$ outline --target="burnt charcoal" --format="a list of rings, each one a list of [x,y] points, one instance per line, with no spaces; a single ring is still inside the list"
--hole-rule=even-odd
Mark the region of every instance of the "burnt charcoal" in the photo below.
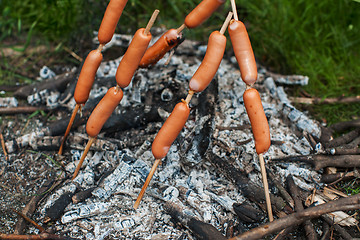
[[[72,197],[74,194],[70,192],[71,193],[67,192],[68,193],[64,193],[60,198],[56,200],[52,206],[46,211],[46,217],[45,222],[54,221],[60,218],[63,214],[65,209],[72,201]]]
[[[78,192],[74,195],[72,197],[72,202],[75,204],[83,201],[92,196],[92,192],[95,188],[96,187],[91,187],[93,188],[90,188],[86,190]]]
[[[63,92],[66,88],[69,83],[75,78],[75,71],[71,71],[54,77],[54,78],[45,81],[30,85],[25,86],[20,88],[15,92],[14,91],[14,96],[15,96],[19,98],[25,98],[25,100],[28,96],[40,91],[45,90],[58,90],[59,92]]]
[[[236,203],[232,205],[235,212],[241,221],[248,223],[255,223],[260,222],[265,218],[265,214],[261,211],[246,203],[238,204]]]

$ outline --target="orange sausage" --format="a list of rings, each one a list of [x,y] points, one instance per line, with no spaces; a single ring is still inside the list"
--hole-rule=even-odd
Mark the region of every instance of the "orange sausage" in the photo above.
[[[153,142],[152,147],[152,152],[156,160],[157,159],[161,159],[165,157],[170,147],[181,131],[187,120],[189,116],[190,110],[189,106],[183,102],[179,102],[175,107],[172,112],[159,131]]]
[[[98,50],[92,50],[88,55],[86,58],[81,70],[77,83],[74,94],[74,98],[77,104],[85,104],[88,99],[90,92],[91,89],[94,82],[96,73],[103,58],[103,57],[102,53]]]
[[[197,70],[189,82],[189,86],[192,91],[197,92],[203,91],[209,84],[213,78],[217,71],[223,57],[226,45],[226,37],[218,31],[214,31],[210,35],[206,52],[205,56],[202,62]]]
[[[95,137],[98,135],[102,128],[105,123],[115,109],[119,104],[123,96],[123,93],[121,89],[117,89],[116,87],[111,87],[95,108],[91,114],[87,122],[86,129],[87,132],[90,137]]]
[[[225,0],[204,0],[194,8],[186,17],[184,22],[187,27],[190,28],[194,28],[198,26],[208,19],[217,8],[225,2]]]
[[[170,29],[159,38],[152,46],[147,49],[145,53],[140,62],[139,67],[144,68],[157,63],[165,54],[180,43],[181,43],[182,39],[182,34],[178,33],[176,29]]]
[[[271,143],[270,138],[270,132],[268,122],[264,112],[260,96],[257,90],[253,88],[250,88],[245,91],[243,96],[245,107],[251,123],[253,135],[254,135],[256,152],[259,154],[266,152],[269,148]]]
[[[139,65],[140,61],[142,58],[149,44],[152,37],[150,33],[146,35],[144,33],[145,28],[139,28],[135,34],[130,44],[119,65],[116,74],[116,79],[117,83],[121,88],[125,88],[129,85],[134,74]]]
[[[98,32],[98,39],[100,44],[105,44],[109,42],[112,38],[115,31],[116,26],[122,13],[125,6],[128,0],[110,0],[110,1],[107,7],[103,18]]]
[[[242,79],[246,84],[250,85],[254,84],[257,79],[257,68],[255,59],[254,55],[248,34],[244,24],[240,21],[232,20],[228,28],[229,33],[232,44],[234,51],[240,70]]]

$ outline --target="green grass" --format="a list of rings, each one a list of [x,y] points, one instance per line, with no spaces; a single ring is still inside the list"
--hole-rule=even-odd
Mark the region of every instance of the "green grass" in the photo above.
[[[257,60],[273,71],[292,74],[303,74],[310,77],[310,84],[304,89],[314,96],[321,98],[360,95],[360,55],[360,2],[355,0],[325,1],[301,0],[292,1],[278,0],[237,0],[239,18],[246,24]],[[82,0],[0,0],[0,44],[4,45],[14,42],[22,47],[17,51],[22,51],[30,45],[38,45],[42,44],[66,46],[78,53],[83,53],[91,48],[92,31],[98,29],[108,1]],[[151,1],[129,0],[118,25],[117,32],[128,33],[134,33],[137,28],[145,26],[151,14],[156,7],[161,11],[155,25],[176,28],[181,25],[185,16],[201,0],[155,0]],[[231,8],[228,0],[220,10],[199,28],[186,31],[187,38],[206,40],[210,32],[220,27],[227,13]],[[359,104],[354,104],[344,107],[333,105],[311,107],[330,122],[335,122],[338,117],[338,110],[347,111],[341,119],[350,119],[359,108]],[[0,69],[0,84],[4,79],[13,77],[7,70]],[[2,64],[8,65],[6,58]]]
[[[241,7],[240,14],[244,22],[248,24],[248,29],[253,48],[258,60],[275,71],[284,73],[308,75],[310,79],[309,86],[304,88],[312,95],[321,98],[359,95],[360,91],[360,15],[360,3],[350,0],[333,1],[335,0],[323,1],[301,0],[294,1],[272,0],[257,0],[249,1],[241,0],[237,2]],[[327,118],[330,123],[339,120],[347,120],[354,116],[359,116],[360,104],[342,105],[313,105],[314,114],[323,116],[318,118]]]

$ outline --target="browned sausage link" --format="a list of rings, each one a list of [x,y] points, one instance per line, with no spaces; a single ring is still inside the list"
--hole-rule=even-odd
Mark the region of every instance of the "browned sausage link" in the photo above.
[[[234,51],[235,56],[237,60],[240,70],[242,79],[246,84],[250,85],[254,84],[257,79],[257,67],[254,55],[249,37],[246,29],[244,24],[240,21],[232,20],[228,28],[228,30]]]
[[[118,22],[124,8],[128,0],[111,0],[107,7],[102,21],[98,32],[98,37],[99,43],[104,45],[110,41],[115,31],[116,26]]]
[[[184,102],[179,102],[175,107],[172,112],[159,131],[153,142],[152,147],[152,152],[155,158],[156,159],[160,159],[165,157],[170,147],[181,131],[187,120],[189,116],[190,110],[189,106]]]
[[[208,19],[217,8],[222,5],[225,1],[226,0],[204,0],[197,5],[197,7],[192,10],[186,17],[184,22],[187,27],[190,28],[194,28],[198,26]]]
[[[145,35],[144,32],[145,28],[140,28],[135,34],[130,44],[119,65],[116,74],[116,80],[118,85],[122,88],[127,87],[130,83],[133,76],[135,72],[138,67],[139,63],[145,52],[147,48],[152,37],[151,34]]]
[[[257,154],[261,154],[265,152],[269,149],[271,143],[270,136],[270,132],[268,122],[265,114],[263,108],[260,96],[257,90],[253,88],[245,90],[243,97],[246,110],[250,120],[255,141],[255,146]]]
[[[94,82],[97,70],[103,58],[102,53],[98,50],[92,50],[88,55],[84,63],[79,76],[75,90],[74,94],[74,98],[77,104],[85,104],[88,99],[93,83]]]
[[[147,49],[145,53],[140,62],[139,67],[144,68],[148,67],[148,66],[156,64],[165,54],[180,43],[182,39],[182,34],[178,33],[176,29],[170,29],[159,38],[152,46]]]
[[[123,96],[123,93],[121,89],[116,87],[111,87],[113,88],[110,88],[102,99],[95,108],[91,114],[87,122],[86,129],[87,132],[89,136],[94,138],[98,135],[102,128],[105,123],[115,109],[119,104]]]
[[[210,83],[217,71],[222,60],[226,45],[226,37],[218,31],[214,31],[209,38],[208,45],[205,56],[202,62],[192,78],[189,83],[189,86],[192,91],[197,92],[203,91]]]

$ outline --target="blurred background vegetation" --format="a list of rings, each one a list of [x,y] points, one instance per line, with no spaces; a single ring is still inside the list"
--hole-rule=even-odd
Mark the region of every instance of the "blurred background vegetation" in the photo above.
[[[310,80],[309,86],[294,89],[293,94],[298,95],[305,92],[312,96],[321,98],[360,95],[360,4],[358,0],[329,0],[325,1],[299,0],[288,1],[284,0],[236,0],[239,18],[246,24],[257,60],[272,71],[287,74],[301,74],[309,76]],[[30,82],[36,77],[40,68],[44,65],[77,65],[81,64],[69,55],[69,49],[83,58],[88,50],[94,48],[91,42],[93,31],[98,31],[108,0],[0,0],[0,85]],[[117,33],[134,33],[138,27],[144,27],[155,7],[161,11],[155,25],[175,28],[181,25],[186,14],[198,4],[201,0],[155,0],[149,1],[129,0],[118,25]],[[313,105],[307,108],[317,118],[332,123],[353,118],[360,114],[360,103],[347,104]],[[227,0],[223,7],[206,22],[196,29],[186,31],[186,38],[206,41],[211,31],[219,29],[227,13],[231,8],[229,0]]]

